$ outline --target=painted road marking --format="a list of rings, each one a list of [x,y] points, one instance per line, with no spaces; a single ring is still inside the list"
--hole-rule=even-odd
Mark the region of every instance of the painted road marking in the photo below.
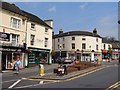
[[[40,81],[39,84],[43,84],[44,82],[45,81]]]
[[[19,79],[12,79],[14,80],[4,81],[0,82],[1,83],[5,83],[18,80]]]
[[[15,82],[15,83],[8,87],[8,88],[12,88],[20,82],[22,80],[19,80]]]
[[[88,72],[85,73],[74,77],[69,79],[63,81],[68,81],[78,78],[85,76],[98,71],[103,69],[107,67],[110,67],[108,66],[104,67],[103,67],[92,71]]]
[[[113,90],[113,89],[118,87],[119,85],[120,87],[120,81],[117,82],[106,89],[107,90]]]
[[[29,85],[17,87],[14,88],[24,88],[37,86],[41,85],[42,84],[34,84],[33,85]],[[46,83],[43,83],[42,85],[45,84],[56,83],[54,82],[50,82]]]

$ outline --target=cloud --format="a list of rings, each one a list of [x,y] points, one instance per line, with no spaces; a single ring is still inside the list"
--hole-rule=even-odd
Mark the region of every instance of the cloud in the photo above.
[[[56,6],[53,6],[48,9],[49,12],[56,11]]]
[[[87,5],[88,7],[88,3],[85,3],[79,6],[81,7],[79,8],[84,9]]]

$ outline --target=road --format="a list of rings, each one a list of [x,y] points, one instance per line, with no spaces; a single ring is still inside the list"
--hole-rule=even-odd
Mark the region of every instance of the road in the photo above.
[[[114,62],[112,63],[108,65],[108,64],[106,65],[107,67],[103,69],[87,75],[70,80],[69,80],[58,82],[45,81],[41,80],[28,80],[24,79],[25,76],[26,78],[28,74],[26,75],[27,74],[23,74],[20,76],[16,76],[16,77],[14,76],[14,77],[13,81],[11,81],[12,79],[8,81],[7,78],[11,78],[9,77],[4,78],[3,83],[3,88],[102,88],[106,89],[111,87],[113,87],[111,88],[116,87],[116,82],[120,81],[119,75],[120,69],[120,65],[116,64],[116,62]],[[15,79],[15,78],[17,77],[16,81]],[[118,88],[120,88],[119,86]]]
[[[21,70],[19,74],[17,75],[18,74],[14,74],[14,72],[7,73],[3,73],[2,76],[2,88],[4,89],[13,88],[15,85],[20,84],[22,86],[27,85],[28,86],[29,85],[38,84],[42,81],[34,81],[23,79],[25,78],[29,78],[27,77],[38,75],[38,67],[34,67],[34,68],[27,69],[25,70]],[[46,65],[45,68],[45,73],[49,73],[53,72],[53,68],[57,66],[56,64],[52,65]]]

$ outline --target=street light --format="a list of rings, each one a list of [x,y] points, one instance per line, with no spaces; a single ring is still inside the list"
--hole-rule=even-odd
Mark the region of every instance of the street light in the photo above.
[[[62,47],[60,43],[60,60],[61,58],[61,47]]]

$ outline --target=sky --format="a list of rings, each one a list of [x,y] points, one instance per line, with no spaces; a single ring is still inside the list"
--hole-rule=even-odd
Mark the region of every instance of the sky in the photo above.
[[[98,32],[98,34],[102,36],[103,37],[109,36],[110,37],[116,37],[114,38],[118,39],[118,2],[14,2],[20,9],[24,10],[33,14],[36,15],[43,20],[51,19],[54,21],[53,28],[53,32],[54,30],[55,34],[58,34],[60,29],[62,28],[64,32],[73,31],[87,31],[92,32],[94,28],[96,28]]]

